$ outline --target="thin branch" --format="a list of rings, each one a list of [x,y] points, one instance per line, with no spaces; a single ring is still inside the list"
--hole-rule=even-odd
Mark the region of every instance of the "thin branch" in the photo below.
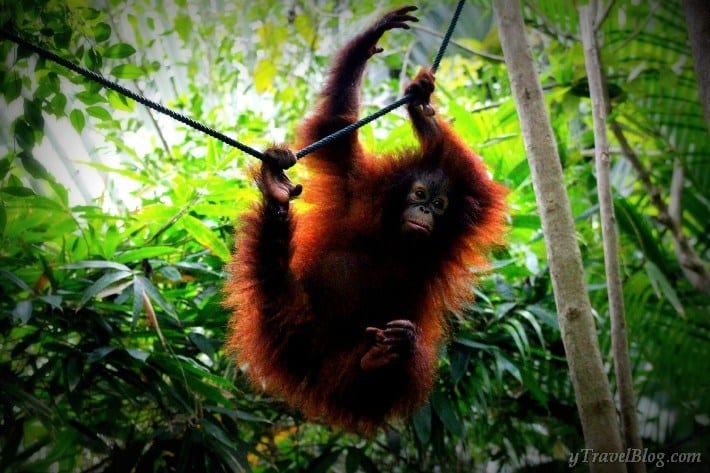
[[[661,196],[661,192],[659,187],[654,185],[652,181],[650,171],[645,168],[637,154],[633,149],[626,138],[620,125],[612,117],[609,122],[610,127],[616,138],[626,159],[629,161],[636,172],[641,182],[647,191],[652,204],[659,212],[658,218],[660,222],[666,224],[668,219],[667,207]]]
[[[610,103],[594,27],[595,9],[593,1],[591,5],[579,7],[580,27],[592,108],[596,154],[595,163],[604,255],[607,292],[609,304],[609,315],[611,323],[611,338],[613,358],[619,397],[619,407],[622,432],[626,447],[640,452],[643,448],[636,412],[636,402],[630,365],[623,294],[619,258],[619,248],[610,175],[610,160],[606,124],[610,109]],[[629,470],[633,473],[646,473],[645,462],[628,463]]]
[[[615,0],[610,0],[609,2],[603,10],[601,14],[597,13],[597,17],[594,23],[594,30],[597,31],[605,21],[614,5],[616,3]]]
[[[180,210],[177,214],[176,214],[157,231],[146,241],[145,245],[149,245],[155,241],[167,230],[171,227],[195,205],[198,203],[201,198],[201,195],[196,195],[184,206]]]
[[[682,195],[684,179],[684,168],[679,158],[674,158],[674,164],[671,185],[668,211],[670,219],[676,226],[680,227],[682,224]]]
[[[401,96],[406,88],[409,81],[408,70],[409,68],[411,55],[414,49],[415,42],[413,41],[408,44],[408,45],[402,60],[402,65],[399,74],[399,95]]]
[[[150,108],[144,108],[161,142],[162,146],[171,162],[176,162],[175,158],[172,153],[163,132]],[[121,42],[125,42],[121,36],[120,29],[116,24],[112,11],[107,2],[105,10],[107,13],[108,18],[111,23],[111,27],[117,38]],[[132,80],[134,86],[140,95],[145,96],[145,92],[141,87],[137,80]]]
[[[474,114],[482,112],[491,109],[497,108],[504,104],[507,100],[497,102],[480,106],[477,107],[469,111],[469,113]]]
[[[705,262],[701,259],[684,234],[680,222],[673,219],[668,206],[662,197],[660,188],[653,184],[650,173],[642,163],[638,156],[628,142],[619,123],[612,119],[609,124],[623,151],[625,156],[637,173],[641,183],[647,190],[651,203],[658,211],[657,219],[660,223],[670,230],[674,245],[677,258],[686,277],[696,290],[704,294],[710,294],[710,273]],[[676,213],[680,214],[680,209],[676,209]]]
[[[668,156],[669,151],[659,150],[655,150],[653,151],[649,151],[644,154],[647,156]],[[582,149],[580,152],[581,156],[590,157],[595,156],[595,149]],[[612,149],[610,148],[608,152],[609,156],[618,155],[624,155],[624,151],[620,149]]]
[[[482,57],[491,60],[499,62],[504,62],[504,58],[501,56],[468,47],[455,40],[451,39],[449,44],[454,45],[468,53],[474,55]],[[435,36],[440,38],[444,38],[444,34],[440,32],[421,25],[413,24],[409,26],[413,29],[421,31]]]
[[[563,31],[559,29],[555,23],[551,20],[543,13],[539,10],[533,1],[526,1],[525,3],[535,14],[542,22],[542,29],[546,31],[547,33],[558,37],[563,38],[574,41],[579,41],[579,38],[569,33]]]
[[[614,56],[616,53],[638,37],[645,28],[661,4],[660,0],[652,4],[649,12],[645,19],[641,22],[635,30],[619,45],[610,52],[610,56]]]

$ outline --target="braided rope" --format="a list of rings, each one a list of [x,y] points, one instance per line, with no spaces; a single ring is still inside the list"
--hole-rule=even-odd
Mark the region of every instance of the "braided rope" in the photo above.
[[[169,116],[174,119],[217,139],[246,153],[260,160],[264,160],[264,154],[257,150],[235,140],[211,128],[161,104],[136,93],[114,82],[109,80],[97,73],[77,65],[51,52],[33,44],[8,31],[0,30],[0,36],[7,38],[21,46],[34,52],[44,58],[59,64],[79,74],[135,101],[156,111]]]
[[[0,37],[6,38],[46,59],[50,60],[137,102],[158,112],[168,116],[190,127],[206,134],[261,160],[265,158],[263,153],[211,128],[161,104],[134,92],[110,80],[95,72],[73,63],[50,51],[35,45],[8,31],[0,28]],[[409,102],[412,98],[410,93],[377,111],[307,146],[296,153],[297,160],[323,147],[373,121]],[[444,55],[463,7],[465,0],[459,0],[456,9],[431,68],[433,72],[437,70]]]
[[[454,14],[447,30],[445,34],[438,52],[432,64],[431,68],[434,73],[437,70],[448,46],[449,42],[459,18],[464,4],[466,0],[459,0]]]
[[[407,94],[396,101],[369,115],[309,145],[298,151],[295,155],[297,160],[311,153],[328,145],[342,137],[377,119],[386,114],[407,103],[413,98],[411,94]],[[437,54],[431,67],[432,72],[435,72],[438,68],[447,48],[463,7],[465,0],[459,0],[457,7],[447,30],[445,34]]]

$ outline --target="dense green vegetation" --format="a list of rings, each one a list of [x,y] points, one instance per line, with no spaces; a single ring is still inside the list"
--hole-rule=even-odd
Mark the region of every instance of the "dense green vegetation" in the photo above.
[[[253,159],[213,139],[149,113],[124,98],[3,40],[0,48],[0,471],[348,471],[469,471],[490,463],[515,469],[541,463],[566,471],[567,457],[583,445],[558,327],[529,170],[489,4],[469,2],[437,77],[439,107],[470,145],[484,157],[496,179],[509,186],[510,228],[507,247],[496,253],[492,271],[481,279],[477,299],[465,313],[451,316],[450,343],[442,349],[440,375],[430,402],[413,417],[368,440],[312,423],[250,388],[239,367],[221,351],[228,315],[219,303],[237,217],[258,196],[246,172]],[[260,2],[113,0],[96,5],[88,1],[0,0],[0,24],[55,52],[179,110],[260,150],[273,141],[290,141],[296,124],[312,105],[334,47],[396,2],[330,2]],[[615,203],[621,236],[621,258],[630,347],[644,440],[651,451],[708,451],[710,303],[683,277],[670,233],[613,138]],[[603,27],[602,49],[616,121],[666,201],[676,157],[686,169],[682,198],[684,234],[706,262],[710,243],[710,148],[679,2],[616,2]],[[573,2],[540,2],[524,9],[563,162],[602,348],[611,375],[609,325],[592,156],[593,138],[582,51]],[[371,112],[395,98],[403,83],[434,56],[454,5],[426,0],[420,3],[420,27],[385,37],[385,53],[373,60],[365,89],[365,112]],[[393,149],[414,141],[404,113],[393,113],[364,128],[360,134],[371,150]]]

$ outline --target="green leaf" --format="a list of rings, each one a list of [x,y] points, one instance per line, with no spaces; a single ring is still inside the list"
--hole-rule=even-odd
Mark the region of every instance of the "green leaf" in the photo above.
[[[214,357],[215,353],[214,347],[209,339],[203,335],[199,333],[193,332],[188,335],[188,337],[195,346],[203,353],[212,359]]]
[[[16,200],[12,203],[12,207],[29,214],[34,210],[48,210],[50,214],[53,213],[65,213],[66,209],[53,199],[38,195],[33,194],[28,196],[27,196],[21,200]]]
[[[345,464],[346,473],[357,473],[359,466],[360,468],[361,460],[364,454],[358,448],[354,447],[347,448],[347,454]]]
[[[174,264],[174,266],[190,271],[198,272],[214,276],[221,277],[225,277],[223,272],[219,272],[214,270],[209,266],[203,263],[178,262]]]
[[[68,49],[70,42],[72,34],[72,30],[67,25],[63,25],[65,29],[58,31],[54,34],[54,40],[55,46],[59,49]]]
[[[107,48],[103,55],[103,57],[115,59],[123,59],[135,54],[136,50],[133,46],[125,43],[119,43],[109,46],[111,47]]]
[[[469,339],[459,337],[455,339],[455,342],[465,346],[479,350],[487,351],[488,352],[498,350],[498,347],[492,345],[480,343]]]
[[[94,38],[97,43],[102,42],[108,40],[111,34],[111,27],[106,23],[102,22],[95,25],[93,29]]]
[[[310,44],[316,39],[317,39],[318,35],[315,29],[315,25],[311,19],[309,15],[303,14],[298,14],[295,18],[293,23],[296,31],[306,42]]]
[[[83,91],[76,94],[76,98],[77,98],[82,102],[87,105],[93,105],[99,103],[105,103],[107,100],[103,96],[98,93],[92,91],[86,90],[88,91]]]
[[[517,305],[517,302],[504,302],[496,305],[495,311],[496,319],[501,319],[509,313],[514,310]],[[508,287],[507,285],[502,286],[500,285],[495,286],[499,289],[499,293],[507,300],[514,299],[515,296],[511,288],[509,292],[506,291]]]
[[[18,154],[23,167],[31,176],[37,179],[49,179],[50,175],[44,166],[29,153],[25,151]]]
[[[63,94],[55,94],[50,103],[51,112],[57,116],[64,116],[65,112],[64,113],[67,103],[67,97]]]
[[[655,238],[653,234],[652,227],[647,216],[637,210],[636,206],[622,197],[616,197],[614,200],[614,209],[621,231],[628,235],[636,244],[647,258],[655,264],[657,268],[667,268],[669,266],[659,239]]]
[[[173,317],[177,319],[177,314],[174,307],[167,301],[163,297],[160,293],[158,289],[154,286],[152,282],[146,278],[142,276],[137,276],[133,279],[140,281],[142,284],[143,288],[150,298],[154,301],[167,313]]]
[[[377,466],[373,460],[369,457],[364,454],[362,455],[360,468],[366,473],[380,473],[381,471]]]
[[[193,28],[192,24],[192,20],[188,15],[180,14],[175,17],[174,26],[175,30],[180,38],[184,43],[187,43],[192,33]]]
[[[539,230],[541,227],[541,221],[539,215],[527,215],[513,214],[512,217],[512,221],[511,228],[520,229],[524,228],[526,229]]]
[[[83,113],[79,109],[75,109],[70,112],[69,118],[72,125],[77,132],[81,133],[85,126],[86,121]]]
[[[508,179],[514,187],[517,187],[524,183],[528,183],[528,179],[530,175],[530,165],[526,159],[522,159],[510,170],[507,176]],[[539,216],[538,221],[539,223]]]
[[[38,129],[42,129],[44,126],[44,119],[42,113],[41,101],[36,100],[32,100],[24,99],[24,116],[27,123],[30,127]]]
[[[272,422],[262,417],[246,412],[227,408],[218,406],[206,406],[205,409],[210,412],[216,412],[224,414],[233,419],[239,419],[244,420],[250,422],[256,422],[260,423],[271,424]]]
[[[143,283],[143,278],[136,276],[133,281],[134,295],[133,293],[132,316],[132,324],[135,325],[138,320],[141,313],[143,309],[143,297],[145,290],[145,286]]]
[[[150,354],[150,353],[147,352],[142,350],[130,348],[126,348],[126,352],[133,358],[138,360],[142,362],[144,362],[149,358]]]
[[[326,449],[321,455],[313,459],[305,470],[311,473],[324,473],[328,472],[338,459],[342,453],[342,450],[334,450]]]
[[[13,273],[7,270],[0,268],[0,276],[12,282],[19,287],[22,291],[32,292],[32,290],[28,284],[20,278]]]
[[[543,406],[547,409],[548,401],[548,396],[544,392],[541,387],[538,383],[536,374],[532,374],[527,371],[522,371],[522,377],[524,384],[534,398]]]
[[[118,271],[105,274],[89,287],[85,290],[79,303],[79,308],[85,304],[91,299],[104,290],[116,282],[127,278],[133,275],[133,273],[129,271]]]
[[[0,205],[0,237],[2,237],[3,236],[7,220],[7,214],[5,210],[4,206]]]
[[[80,9],[83,17],[87,20],[92,21],[98,19],[102,13],[98,10],[93,8],[85,7]]]
[[[454,384],[456,384],[460,381],[467,371],[470,358],[472,352],[469,350],[452,349],[450,356],[451,364],[451,377]]]
[[[6,158],[7,159],[0,159],[0,179],[4,179],[6,177],[10,170],[12,166],[11,160]]]
[[[46,76],[40,78],[38,87],[34,90],[34,97],[41,100],[45,100],[51,95],[55,93],[51,88],[51,84],[47,81]]]
[[[252,414],[251,413],[239,410],[235,410],[234,412],[237,419],[245,420],[246,421],[259,423],[272,424],[271,421],[263,417]]]
[[[171,281],[176,282],[181,282],[182,276],[178,269],[174,266],[165,266],[160,269],[160,273],[165,277]]]
[[[145,75],[145,72],[139,67],[135,65],[131,64],[125,64],[114,67],[111,71],[110,74],[115,77],[121,79],[136,79],[141,77]]]
[[[202,419],[202,425],[208,435],[218,442],[233,448],[233,441],[227,437],[223,429],[207,419]]]
[[[105,108],[98,106],[89,106],[86,110],[89,115],[104,121],[110,121],[112,118],[111,114]]]
[[[55,309],[60,310],[62,310],[61,304],[62,302],[62,298],[61,296],[53,295],[49,295],[45,296],[40,296],[38,299],[45,302]]]
[[[20,96],[22,88],[22,82],[20,77],[14,74],[9,74],[5,81],[3,85],[3,93],[5,100],[8,104],[16,99]]]
[[[55,191],[57,201],[63,208],[67,208],[69,205],[68,192],[66,188],[62,184],[58,182],[54,179],[49,181],[50,187]]]
[[[277,74],[278,70],[272,61],[264,59],[259,61],[255,66],[253,79],[256,92],[261,93],[270,89]]]
[[[35,142],[35,136],[34,131],[31,125],[23,118],[18,118],[14,123],[14,136],[17,143],[22,149],[30,149],[34,146]]]
[[[80,383],[83,372],[83,363],[81,359],[75,356],[70,356],[64,364],[64,375],[66,380],[68,391],[73,392]]]
[[[110,346],[105,346],[94,349],[88,356],[86,362],[90,364],[100,360],[115,350],[115,348]]]
[[[446,394],[440,391],[433,391],[431,398],[431,403],[434,410],[446,429],[455,436],[460,437],[463,435],[463,424],[458,417],[455,407],[453,403]]]
[[[34,196],[35,194],[33,190],[26,187],[10,186],[11,187],[0,188],[0,192],[18,197],[25,197]]]
[[[68,264],[62,266],[62,269],[113,269],[121,271],[132,271],[129,267],[122,264],[110,261],[94,260],[87,260],[76,263],[72,263]]]
[[[184,215],[179,222],[183,229],[184,229],[197,241],[204,246],[210,249],[213,253],[224,261],[228,261],[230,258],[230,251],[222,240],[200,220],[190,215]]]
[[[238,446],[229,438],[221,427],[207,419],[202,419],[201,424],[205,437],[205,442],[209,449],[214,452],[227,471],[248,471],[248,462],[246,459],[246,451]]]
[[[32,302],[28,300],[24,300],[17,303],[15,307],[12,312],[13,318],[19,321],[23,324],[26,324],[30,319],[32,314],[33,308]]]
[[[61,93],[61,82],[56,72],[51,72],[41,79],[41,80],[48,88],[51,92],[56,93]]]
[[[495,353],[496,362],[497,376],[502,380],[502,375],[505,370],[512,375],[515,379],[522,383],[522,377],[518,368],[509,360],[499,352]]]
[[[108,90],[106,94],[109,103],[112,107],[116,109],[130,112],[135,109],[135,102],[121,94],[112,90]]]
[[[175,253],[180,250],[174,247],[164,246],[148,246],[146,247],[138,248],[125,251],[117,255],[113,260],[120,263],[134,262]]]
[[[559,329],[559,323],[557,315],[546,308],[537,304],[533,304],[526,307],[527,310],[531,313],[539,320],[543,323],[554,329],[558,331]]]
[[[415,433],[422,445],[426,445],[429,441],[431,437],[432,417],[431,405],[427,403],[419,410],[412,415],[412,421]]]
[[[89,48],[86,53],[84,59],[86,65],[90,70],[97,71],[101,68],[103,64],[103,60],[99,53],[93,48]]]
[[[541,345],[544,345],[544,339],[542,331],[542,327],[540,325],[538,321],[530,312],[526,310],[520,309],[515,312],[527,320],[534,330],[537,335]]]
[[[660,289],[660,290],[665,296],[679,315],[684,316],[685,314],[685,310],[679,298],[677,293],[666,276],[652,261],[648,260],[644,266],[651,282],[656,290]]]
[[[512,337],[519,352],[523,357],[526,357],[530,348],[528,339],[524,329],[519,320],[511,319],[505,322],[502,326],[504,330]]]

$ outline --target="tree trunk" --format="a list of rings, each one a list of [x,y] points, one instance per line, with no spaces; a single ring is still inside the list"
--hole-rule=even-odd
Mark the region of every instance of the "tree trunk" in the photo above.
[[[618,254],[618,237],[614,212],[612,191],[610,181],[610,158],[606,127],[606,123],[610,108],[610,104],[596,39],[594,22],[595,12],[591,5],[579,6],[580,26],[592,107],[594,127],[596,173],[598,197],[599,201],[610,317],[612,330],[611,337],[621,417],[621,429],[626,447],[641,451],[643,446],[639,432],[635,398],[628,351],[624,304]],[[645,463],[637,462],[628,464],[631,473],[646,473]]]
[[[699,93],[706,121],[706,125],[710,128],[710,2],[707,0],[683,0],[683,6],[688,27],[689,38],[691,46],[694,62],[694,66],[699,86]]]
[[[585,283],[580,250],[576,242],[575,229],[556,144],[531,51],[526,39],[519,0],[494,0],[493,5],[516,106],[519,115],[544,235],[561,331],[587,448],[592,449],[594,453],[621,453],[622,445],[608,380],[604,371],[590,304]],[[620,463],[592,463],[588,466],[594,472],[626,472],[625,464]]]

